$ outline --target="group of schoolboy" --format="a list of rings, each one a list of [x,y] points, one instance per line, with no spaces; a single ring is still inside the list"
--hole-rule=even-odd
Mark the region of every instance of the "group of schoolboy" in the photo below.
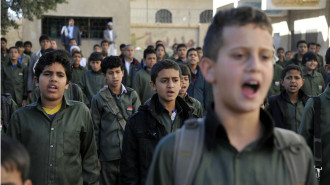
[[[248,7],[242,7],[218,12],[208,30],[204,43],[204,56],[200,62],[197,49],[189,49],[179,44],[177,48],[177,61],[164,59],[157,62],[157,52],[151,48],[145,49],[142,65],[134,57],[134,48],[129,45],[125,46],[123,57],[112,56],[104,58],[101,52],[92,53],[89,60],[91,70],[79,71],[79,53],[73,53],[73,65],[70,55],[64,50],[42,51],[48,48],[41,48],[39,58],[32,68],[34,72],[34,81],[41,94],[35,102],[17,110],[12,116],[6,134],[10,137],[18,140],[25,146],[30,156],[31,169],[28,176],[34,184],[203,184],[316,184],[312,154],[304,139],[292,132],[273,127],[272,117],[264,110],[260,108],[272,83],[274,65],[273,64],[272,27],[269,18],[261,11]],[[319,95],[325,88],[324,81],[321,88],[314,80],[310,80],[311,94],[302,92],[304,74],[298,66],[288,64],[283,70],[280,81],[285,90],[277,97],[270,97],[268,109],[276,115],[279,122],[289,129],[297,130],[297,120],[305,103],[306,107],[300,130],[310,143],[313,110],[313,102],[305,95]],[[29,165],[21,166],[22,161],[14,158],[6,161],[1,158],[2,170],[20,175],[21,183],[32,183],[27,179],[26,170]],[[84,95],[84,103],[72,100],[64,95],[73,78],[76,67],[76,80]],[[314,55],[306,53],[301,58],[305,66],[306,75],[314,79],[317,75]],[[328,130],[329,116],[323,113],[328,110],[329,94],[329,83],[325,91],[321,96],[322,104],[322,130]],[[195,130],[202,134],[199,152],[184,151],[176,146],[194,146],[194,135],[186,137]],[[330,164],[324,158],[324,169],[322,173],[321,184],[327,184]],[[208,104],[209,83],[213,87],[214,103]],[[207,107],[206,118],[192,120],[178,131],[189,118],[201,118]],[[330,73],[328,57],[327,52],[326,61],[326,72]],[[193,163],[198,164],[193,168],[187,168]],[[329,155],[328,150],[324,150],[324,156]],[[293,156],[298,159],[288,162]],[[316,83],[319,91],[313,89]],[[328,136],[322,131],[322,138]],[[12,70],[17,69],[12,62]],[[295,124],[287,126],[293,120]]]

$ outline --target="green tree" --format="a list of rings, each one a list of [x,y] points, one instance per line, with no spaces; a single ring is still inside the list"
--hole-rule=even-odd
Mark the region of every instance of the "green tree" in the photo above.
[[[40,19],[43,14],[49,10],[56,10],[57,4],[60,3],[65,3],[68,1],[64,0],[1,0],[1,34],[4,34],[3,35],[7,33],[9,27],[14,27],[16,30],[18,27],[17,23],[13,19],[8,10],[10,9],[15,13],[18,18],[23,18],[27,19],[31,21],[35,18]]]

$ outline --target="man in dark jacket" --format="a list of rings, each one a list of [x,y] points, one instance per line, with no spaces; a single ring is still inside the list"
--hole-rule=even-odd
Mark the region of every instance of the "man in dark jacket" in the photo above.
[[[281,80],[281,84],[286,89],[282,91],[280,95],[274,95],[269,98],[269,105],[267,109],[272,116],[275,122],[275,126],[278,127],[291,130],[298,133],[298,130],[302,116],[305,104],[309,97],[300,89],[304,83],[304,79],[302,77],[302,71],[299,66],[293,65],[289,65],[282,71]]]
[[[139,184],[144,185],[152,158],[154,150],[158,142],[166,135],[173,132],[182,126],[185,120],[192,117],[192,112],[188,105],[178,96],[179,91],[181,87],[181,71],[178,65],[174,61],[168,60],[158,62],[154,65],[151,71],[151,86],[157,93],[148,101],[144,105],[139,107],[138,111],[129,119],[126,125],[123,142],[123,148],[121,160],[120,175],[120,180],[121,184]]]
[[[124,75],[122,82],[125,86],[130,87],[132,88],[135,77],[135,76],[140,69],[142,69],[142,67],[138,60],[134,58],[134,47],[131,45],[126,45],[124,52],[125,57],[123,58],[124,72],[125,72]]]
[[[61,32],[61,41],[63,46],[65,46],[65,49],[68,51],[70,51],[70,47],[69,43],[71,39],[75,39],[79,47],[80,44],[81,46],[81,36],[79,28],[76,26],[74,26],[74,19],[72,18],[70,18],[67,26],[63,26]]]

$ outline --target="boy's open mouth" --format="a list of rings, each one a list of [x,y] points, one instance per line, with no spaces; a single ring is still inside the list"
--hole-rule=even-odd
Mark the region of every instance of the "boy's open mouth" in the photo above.
[[[259,90],[260,84],[259,82],[254,80],[249,80],[251,81],[248,81],[244,83],[243,82],[242,91],[243,95],[248,98],[254,98],[256,94],[257,91]]]

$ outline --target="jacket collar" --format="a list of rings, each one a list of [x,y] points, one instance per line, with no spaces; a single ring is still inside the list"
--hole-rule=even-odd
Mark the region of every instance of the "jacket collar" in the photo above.
[[[212,106],[209,106],[205,120],[205,142],[207,149],[211,150],[215,147],[216,139],[219,138],[226,141],[226,142],[230,143],[226,130],[217,117],[215,112],[214,111],[214,104],[210,105]],[[262,109],[260,109],[260,118],[261,124],[263,128],[262,130],[262,134],[261,138],[259,138],[257,142],[259,147],[273,147],[274,145],[274,124],[271,116],[267,112]]]

